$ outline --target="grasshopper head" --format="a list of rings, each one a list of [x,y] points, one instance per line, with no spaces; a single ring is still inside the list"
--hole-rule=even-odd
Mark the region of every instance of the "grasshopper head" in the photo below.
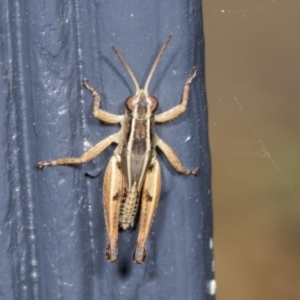
[[[127,110],[131,113],[134,118],[141,119],[147,119],[151,118],[157,109],[158,107],[158,101],[154,96],[148,95],[148,94],[145,90],[141,89],[140,89],[136,95],[131,96],[126,99],[125,105]]]
[[[151,117],[154,113],[158,107],[158,101],[155,97],[148,94],[148,88],[150,81],[157,66],[173,34],[170,34],[161,49],[151,69],[143,89],[141,89],[136,78],[131,69],[125,60],[116,48],[112,44],[112,48],[126,69],[134,83],[136,90],[135,95],[128,97],[125,103],[126,109],[132,114],[134,118],[143,119],[147,119]]]

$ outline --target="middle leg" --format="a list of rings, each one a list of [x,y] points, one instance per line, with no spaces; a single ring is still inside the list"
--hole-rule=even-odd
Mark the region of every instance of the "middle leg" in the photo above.
[[[114,142],[117,143],[118,141],[118,133],[111,135],[101,141],[94,146],[79,157],[77,158],[62,158],[60,159],[43,162],[41,161],[37,163],[37,167],[40,168],[47,166],[65,165],[70,164],[79,164],[87,162],[91,160],[101,153],[103,151],[111,144]]]
[[[183,166],[178,157],[169,145],[164,142],[163,140],[158,137],[157,136],[156,145],[156,146],[160,148],[170,163],[178,172],[188,175],[190,174],[197,175],[199,170],[198,168],[192,169],[194,170],[187,169]]]

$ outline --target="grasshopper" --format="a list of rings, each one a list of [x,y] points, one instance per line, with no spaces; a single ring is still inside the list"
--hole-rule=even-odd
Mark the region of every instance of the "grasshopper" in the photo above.
[[[156,157],[156,147],[160,148],[172,166],[179,172],[185,174],[198,174],[198,168],[192,170],[186,169],[172,149],[161,139],[156,135],[154,123],[161,123],[169,121],[177,117],[184,112],[187,106],[191,84],[197,72],[196,66],[192,74],[187,80],[183,89],[182,103],[173,108],[160,114],[155,114],[158,107],[158,100],[153,96],[148,94],[148,86],[155,70],[172,36],[170,34],[161,49],[151,69],[143,89],[141,89],[136,78],[128,64],[116,48],[112,45],[113,50],[122,63],[129,74],[136,88],[135,94],[128,97],[125,102],[125,115],[115,115],[100,109],[100,95],[93,87],[89,85],[86,79],[82,80],[84,87],[92,94],[94,102],[93,107],[94,116],[103,122],[121,125],[120,131],[105,138],[90,149],[77,158],[65,158],[36,163],[39,168],[49,166],[79,164],[92,160],[111,144],[114,143],[118,145],[109,161],[104,175],[103,194],[104,213],[108,240],[108,246],[106,252],[106,257],[109,262],[116,262],[118,258],[118,236],[119,228],[124,229],[134,226],[137,212],[140,205],[139,228],[136,250],[133,258],[136,263],[144,263],[146,256],[145,247],[159,199],[161,187],[161,171],[159,163]]]

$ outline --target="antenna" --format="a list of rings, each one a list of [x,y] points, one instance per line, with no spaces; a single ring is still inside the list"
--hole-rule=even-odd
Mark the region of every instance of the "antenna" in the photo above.
[[[122,63],[129,74],[134,83],[136,90],[136,94],[140,89],[140,88],[137,80],[134,74],[129,66],[125,60],[119,52],[115,47],[114,45],[111,45],[111,47]]]
[[[148,88],[150,81],[157,66],[165,50],[168,45],[169,42],[172,37],[172,32],[168,37],[167,39],[163,45],[152,67],[149,74],[144,87],[145,92],[148,94]]]

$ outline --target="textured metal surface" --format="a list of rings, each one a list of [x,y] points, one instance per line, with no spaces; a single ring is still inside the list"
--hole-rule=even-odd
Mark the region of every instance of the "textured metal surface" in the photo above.
[[[213,299],[207,287],[213,278],[211,245],[212,227],[210,191],[210,167],[207,128],[207,109],[205,97],[203,49],[203,33],[200,2],[176,0],[128,1],[78,1],[2,0],[0,8],[0,115],[0,185],[1,193],[0,226],[0,299],[164,299]],[[79,155],[101,139],[118,130],[118,126],[110,126],[97,121],[92,114],[92,96],[81,86],[81,79],[86,77],[102,96],[101,106],[110,112],[122,114],[124,110],[124,100],[134,89],[132,82],[109,46],[113,43],[126,59],[142,85],[163,42],[170,32],[174,34],[150,85],[149,91],[160,100],[159,113],[180,103],[184,83],[195,65],[200,70],[192,86],[188,110],[174,121],[157,126],[157,132],[177,153],[187,168],[199,166],[201,171],[198,177],[179,175],[159,152],[159,157],[162,167],[162,192],[160,202],[147,246],[148,258],[144,265],[137,265],[132,262],[137,230],[127,230],[120,234],[120,261],[115,264],[107,263],[104,256],[106,241],[102,203],[102,178],[107,162],[113,151],[112,146],[92,162],[79,166],[62,166],[36,170],[36,161]]]

